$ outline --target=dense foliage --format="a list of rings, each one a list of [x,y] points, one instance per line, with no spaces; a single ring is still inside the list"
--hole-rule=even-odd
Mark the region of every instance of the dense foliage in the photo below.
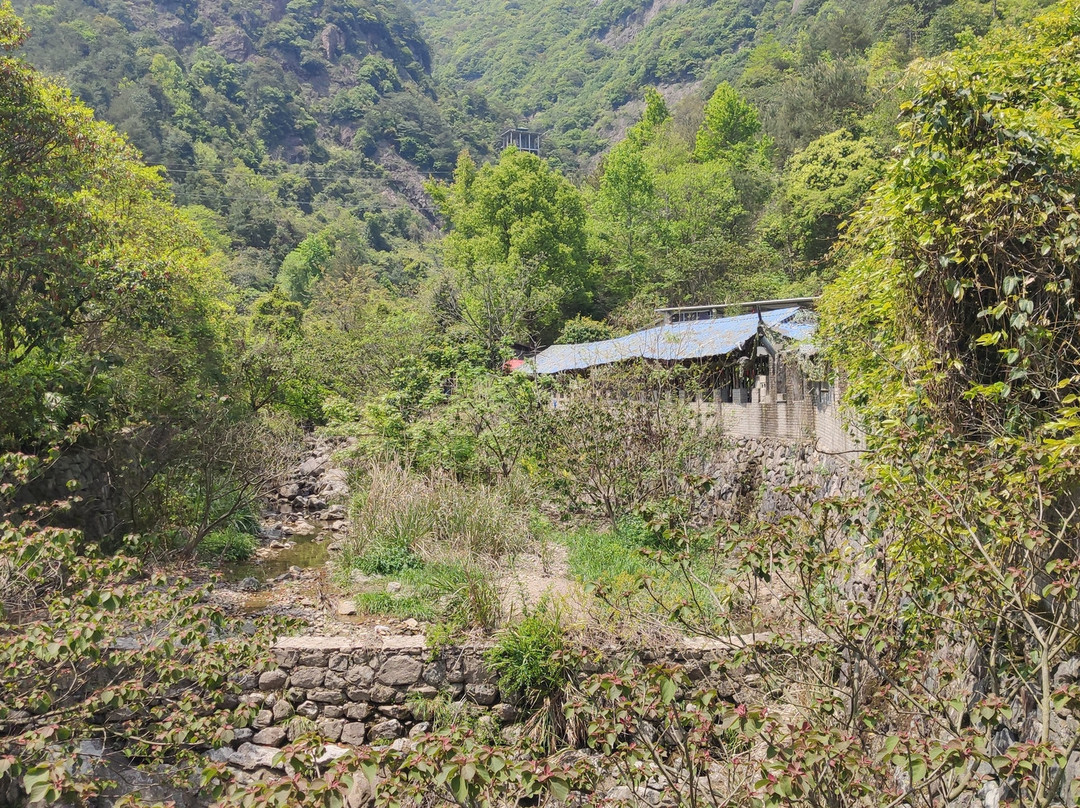
[[[986,33],[995,15],[1023,19],[1034,6],[1025,3],[833,2],[788,3],[692,0],[684,3],[637,0],[596,4],[579,0],[552,6],[539,0],[517,0],[509,6],[499,0],[411,0],[433,49],[436,76],[446,83],[482,93],[505,104],[547,137],[551,153],[566,165],[578,165],[582,156],[604,152],[612,135],[623,130],[638,108],[646,87],[658,86],[677,97],[702,85],[707,93],[726,80],[764,109],[763,124],[787,155],[828,131],[862,122],[875,131],[889,126],[888,115],[867,115],[878,102],[892,108],[896,73],[913,55],[937,55],[955,46],[957,35]]]
[[[7,3],[0,8],[0,785],[19,798],[91,800],[106,773],[76,764],[86,737],[226,804],[341,804],[348,789],[371,779],[385,807],[435,799],[470,807],[516,800],[608,800],[604,778],[683,804],[890,806],[970,798],[1043,807],[1072,801],[1080,695],[1068,663],[1080,640],[1074,605],[1080,582],[1075,500],[1078,396],[1076,288],[1080,8],[1067,0],[1021,28],[1001,23],[1034,12],[1023,3],[608,4],[416,3],[436,41],[435,62],[408,11],[391,2],[97,6],[65,0],[24,7],[34,31],[26,54],[68,78],[130,141],[17,55],[28,33]],[[217,764],[192,781],[195,761],[251,718],[235,697],[237,668],[256,668],[263,627],[231,621],[206,603],[207,590],[157,573],[159,559],[248,555],[256,503],[291,456],[299,424],[356,437],[357,487],[338,564],[342,579],[364,583],[357,610],[442,621],[430,636],[501,630],[489,660],[532,717],[522,738],[440,722],[416,742],[347,756],[329,767],[303,740],[281,753],[293,771],[239,785]],[[866,494],[856,502],[824,498],[794,519],[709,525],[699,459],[717,446],[673,393],[694,393],[693,369],[613,368],[585,379],[538,383],[502,368],[525,345],[610,337],[653,321],[655,305],[813,294],[824,288],[822,341],[869,447]],[[657,665],[586,677],[575,669],[557,609],[514,620],[498,589],[505,559],[560,532],[549,519],[589,522],[566,539],[570,565],[608,605],[604,625],[665,626],[718,639],[755,630],[729,661],[757,684],[722,696],[710,685]],[[513,149],[483,163],[503,103],[550,131],[549,160]],[[584,166],[625,126],[625,135],[572,181],[558,167]],[[549,752],[563,743],[589,750],[589,765]]]
[[[185,580],[169,580],[128,555],[100,556],[77,532],[0,525],[0,720],[0,800],[12,779],[21,785],[26,800],[43,804],[89,804],[123,777],[123,759],[141,760],[156,774],[146,782],[147,795],[196,788],[203,759],[194,751],[230,742],[235,729],[249,725],[253,708],[239,703],[240,678],[256,666],[273,634],[286,624],[253,630],[241,621],[231,620],[205,602],[207,592]]]
[[[423,198],[419,171],[448,174],[463,143],[485,153],[494,139],[498,117],[480,97],[439,97],[430,76],[431,55],[408,10],[396,2],[300,3],[279,7],[209,2],[173,6],[149,2],[115,4],[106,9],[82,0],[63,0],[54,4],[15,4],[34,34],[27,46],[26,57],[40,68],[63,76],[75,94],[128,137],[150,163],[163,165],[180,204],[186,206],[209,236],[232,251],[229,275],[241,288],[268,289],[285,257],[306,236],[337,226],[331,245],[346,237],[353,251],[387,252],[391,240],[417,240],[433,212]]]
[[[1076,21],[1066,9],[1021,33],[1003,32],[990,35],[981,45],[961,50],[944,67],[930,74],[906,109],[901,139],[905,153],[856,219],[846,255],[851,259],[830,296],[830,310],[845,364],[851,368],[857,396],[863,407],[890,410],[896,386],[911,383],[896,374],[890,359],[917,370],[927,389],[918,403],[934,405],[933,418],[954,425],[963,436],[1024,435],[1053,416],[1076,394],[1076,304],[1078,226],[1076,142]]]

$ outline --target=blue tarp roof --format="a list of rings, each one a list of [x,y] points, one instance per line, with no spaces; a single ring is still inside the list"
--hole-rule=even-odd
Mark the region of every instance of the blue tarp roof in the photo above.
[[[757,333],[759,322],[787,339],[799,340],[811,335],[814,329],[814,322],[795,322],[796,315],[804,309],[793,307],[763,312],[760,317],[756,313],[724,318],[686,321],[660,325],[616,339],[569,345],[554,345],[536,355],[524,368],[538,376],[608,364],[635,358],[674,361],[725,355],[740,348]]]

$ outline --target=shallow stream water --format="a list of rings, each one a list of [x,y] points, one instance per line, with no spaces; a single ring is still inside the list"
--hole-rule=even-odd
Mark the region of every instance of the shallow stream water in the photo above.
[[[294,546],[280,550],[273,556],[263,559],[253,558],[247,561],[229,564],[224,569],[225,579],[229,581],[238,581],[248,577],[253,577],[263,583],[286,573],[293,566],[305,569],[319,567],[326,563],[329,555],[328,546],[335,538],[329,531],[320,531],[309,535],[289,537],[295,542]]]

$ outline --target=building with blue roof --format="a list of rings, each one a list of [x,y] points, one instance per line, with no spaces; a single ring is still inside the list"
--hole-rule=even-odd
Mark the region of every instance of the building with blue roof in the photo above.
[[[817,323],[812,297],[783,300],[661,309],[662,323],[622,337],[587,343],[550,346],[522,364],[521,370],[535,376],[586,375],[595,369],[635,360],[667,365],[690,365],[701,369],[695,380],[712,396],[698,392],[694,405],[703,418],[717,420],[726,433],[747,437],[772,437],[796,442],[828,433],[830,445],[846,452],[853,443],[840,424],[833,388],[827,379],[807,378],[804,359],[816,352],[813,341]]]

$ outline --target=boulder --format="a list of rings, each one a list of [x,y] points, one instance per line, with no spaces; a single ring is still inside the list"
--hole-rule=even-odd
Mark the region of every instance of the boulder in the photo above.
[[[273,716],[271,710],[263,709],[258,711],[252,723],[255,728],[260,729],[269,726],[273,721]]]
[[[375,684],[370,689],[368,696],[371,702],[378,704],[389,704],[396,703],[400,694],[404,701],[404,695],[394,688],[389,686],[379,684]],[[351,700],[360,701],[365,699],[355,699],[350,696]]]
[[[354,721],[361,721],[367,718],[371,713],[371,706],[365,703],[351,704],[346,706],[345,712],[347,717]]]
[[[323,683],[325,678],[326,672],[325,668],[309,667],[297,667],[292,670],[289,683],[293,687],[307,689],[320,687]]]
[[[346,723],[343,719],[339,719],[323,718],[317,722],[318,732],[326,739],[331,742],[338,741],[341,737],[343,729]]]
[[[250,743],[245,743],[229,756],[229,764],[248,770],[253,770],[259,768],[275,768],[273,760],[278,751],[276,747],[261,746]]]
[[[284,671],[280,669],[274,669],[261,674],[258,681],[258,686],[261,691],[275,691],[285,687],[288,680],[288,674]]]
[[[344,674],[344,678],[347,683],[364,687],[368,687],[373,684],[375,677],[375,671],[370,667],[366,665],[361,665],[353,664]]]
[[[372,741],[377,740],[393,740],[401,737],[404,733],[404,728],[400,721],[396,719],[387,719],[373,724],[370,728],[370,738]]]
[[[344,704],[345,700],[345,695],[341,690],[322,688],[310,690],[307,697],[312,701],[326,704],[339,705]]]
[[[340,742],[352,745],[359,745],[364,744],[366,727],[362,722],[354,721],[345,724],[342,729],[340,737]]]
[[[323,467],[327,463],[327,458],[320,456],[315,456],[304,461],[296,470],[297,475],[301,477],[310,477],[316,475]]]
[[[482,706],[489,706],[495,704],[498,700],[499,693],[498,688],[494,685],[486,683],[470,683],[466,685],[465,691],[467,698]]]
[[[275,723],[283,721],[291,717],[295,712],[294,707],[286,699],[282,699],[275,703],[272,711],[273,717]]]

